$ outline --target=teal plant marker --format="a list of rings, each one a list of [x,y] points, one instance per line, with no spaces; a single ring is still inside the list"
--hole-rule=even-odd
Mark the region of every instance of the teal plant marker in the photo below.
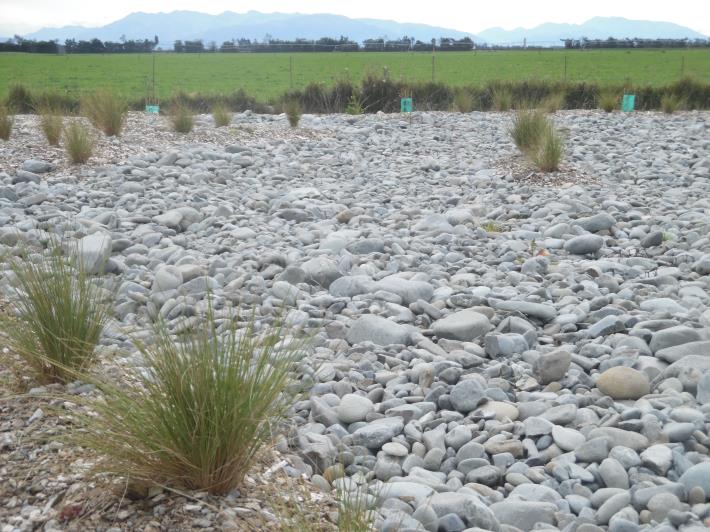
[[[146,105],[145,108],[145,112],[151,114],[159,114],[160,109],[160,105]]]
[[[413,110],[413,99],[411,98],[402,98],[401,101],[400,111],[403,113],[411,113]]]
[[[635,103],[635,95],[631,94],[624,94],[622,101],[622,111],[626,112],[630,112],[634,111]]]

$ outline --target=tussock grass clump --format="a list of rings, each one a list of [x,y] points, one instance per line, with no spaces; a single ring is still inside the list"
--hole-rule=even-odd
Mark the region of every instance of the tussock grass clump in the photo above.
[[[513,106],[513,96],[512,92],[507,88],[498,87],[493,89],[491,94],[492,108],[497,111],[509,111]]]
[[[99,469],[130,479],[136,486],[167,485],[224,494],[239,485],[265,442],[272,437],[272,430],[283,418],[293,399],[292,374],[296,363],[303,355],[304,342],[286,343],[279,325],[257,332],[253,317],[241,331],[236,329],[234,319],[217,319],[211,307],[202,323],[175,339],[161,322],[153,329],[154,342],[149,345],[135,341],[145,363],[145,371],[133,371],[128,385],[120,388],[109,383],[98,384],[104,399],[90,402],[91,415],[80,418],[84,429],[77,433],[78,443],[95,451],[103,458]]]
[[[84,370],[94,361],[94,350],[109,319],[109,303],[105,301],[105,291],[98,286],[77,257],[76,247],[70,248],[69,254],[63,254],[56,244],[45,252],[12,261],[11,265],[17,284],[16,288],[17,296],[12,304],[17,314],[17,320],[5,328],[11,349],[23,358],[34,371],[38,380],[45,383],[69,381],[77,377],[77,372]]]
[[[58,146],[60,141],[63,127],[63,118],[61,113],[56,110],[48,108],[44,108],[40,110],[40,127],[49,145],[54,146]]]
[[[549,126],[548,121],[542,112],[538,110],[525,110],[516,111],[509,133],[516,146],[524,153],[528,153],[533,150],[539,145],[547,127]]]
[[[664,113],[668,114],[672,114],[679,110],[683,107],[683,102],[679,97],[669,94],[665,94],[661,99],[661,109]]]
[[[13,117],[9,114],[8,109],[4,106],[0,106],[0,139],[8,141],[11,135],[13,124]]]
[[[455,92],[454,97],[453,104],[455,110],[461,113],[469,113],[473,111],[474,105],[473,98],[472,94],[468,91],[464,89],[460,89]]]
[[[64,138],[66,150],[69,156],[70,160],[73,164],[81,164],[87,162],[93,153],[94,145],[94,139],[86,126],[82,125],[78,120],[73,120],[64,130]]]
[[[297,128],[299,124],[302,114],[301,106],[297,99],[291,98],[285,102],[284,106],[284,110],[286,114],[289,124],[293,128]]]
[[[364,111],[361,100],[357,94],[353,93],[346,107],[345,112],[350,115],[363,115]]]
[[[369,532],[373,529],[377,515],[376,508],[376,503],[377,497],[369,494],[367,491],[367,485],[362,485],[353,490],[340,489],[336,490],[336,495],[338,503],[338,517],[337,522],[338,530],[344,532]]]
[[[565,94],[560,92],[550,94],[541,101],[541,107],[545,112],[550,113],[554,113],[564,108],[565,104]]]
[[[217,103],[212,108],[212,114],[216,127],[223,127],[228,126],[231,122],[232,118],[232,114],[226,105]]]
[[[85,96],[82,100],[81,106],[82,114],[87,117],[96,128],[102,131],[108,136],[120,136],[123,127],[126,119],[127,107],[126,103],[110,91],[100,90]]]
[[[9,88],[8,94],[6,102],[9,109],[18,114],[28,114],[32,112],[34,108],[34,97],[31,91],[21,83],[13,83]]]
[[[618,108],[619,103],[619,99],[618,95],[610,91],[605,91],[600,93],[598,97],[598,106],[602,109],[608,113],[612,112]]]
[[[171,121],[174,131],[185,134],[189,133],[192,131],[194,124],[194,119],[190,110],[186,105],[176,104],[171,111],[170,116]]]
[[[564,152],[564,141],[561,135],[557,132],[551,123],[545,129],[538,145],[533,153],[532,160],[539,169],[544,172],[550,172],[558,170],[561,159]]]

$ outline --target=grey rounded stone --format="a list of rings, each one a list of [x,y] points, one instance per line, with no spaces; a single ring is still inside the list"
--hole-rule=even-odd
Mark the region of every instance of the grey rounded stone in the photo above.
[[[467,413],[475,409],[478,405],[485,397],[485,390],[481,384],[476,380],[472,379],[467,379],[461,381],[452,388],[450,395],[451,405],[460,412]]]
[[[432,327],[434,333],[437,337],[465,341],[471,341],[481,336],[490,330],[491,324],[486,316],[477,312],[469,310],[463,310],[449,315],[435,322]]]
[[[602,373],[597,380],[596,385],[601,392],[615,399],[637,399],[650,393],[650,385],[648,377],[643,373],[628,367],[622,366],[617,366],[609,369]]]

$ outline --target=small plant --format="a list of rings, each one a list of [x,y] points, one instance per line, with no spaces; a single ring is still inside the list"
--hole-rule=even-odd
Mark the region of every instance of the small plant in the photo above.
[[[50,146],[58,146],[61,137],[63,126],[63,118],[60,113],[52,109],[40,109],[40,126],[45,137]]]
[[[619,97],[614,92],[610,91],[605,91],[600,93],[598,97],[598,103],[599,107],[608,113],[612,112],[618,107],[619,103]]]
[[[502,226],[499,224],[493,221],[488,221],[481,225],[481,227],[487,232],[492,233],[497,233],[502,231]]]
[[[71,162],[74,164],[81,164],[87,162],[93,152],[94,140],[87,128],[77,120],[73,120],[64,130],[64,134],[65,146]]]
[[[509,130],[509,133],[516,146],[524,153],[528,153],[535,150],[540,144],[544,133],[549,124],[547,119],[541,111],[535,110],[520,110],[515,113],[512,126]]]
[[[492,91],[492,106],[494,110],[499,111],[508,111],[512,108],[513,104],[513,97],[512,93],[509,89],[505,88],[497,88]]]
[[[192,113],[185,105],[178,104],[173,107],[171,114],[171,121],[174,131],[185,134],[192,132],[194,124],[194,119]]]
[[[223,127],[228,126],[231,122],[232,118],[232,114],[229,110],[227,106],[223,104],[215,104],[212,108],[212,114],[216,127]]]
[[[127,108],[126,104],[113,93],[105,90],[101,90],[90,94],[83,99],[81,104],[82,112],[91,122],[96,128],[101,130],[108,136],[119,136],[125,123]]]
[[[7,99],[7,107],[14,112],[18,114],[28,114],[32,112],[34,107],[34,98],[30,90],[21,83],[13,83],[9,89]]]
[[[359,97],[354,93],[353,93],[347,105],[345,110],[347,114],[352,115],[363,115],[364,111],[362,104]]]
[[[299,124],[302,113],[300,104],[297,99],[291,98],[285,103],[284,108],[287,118],[289,123],[292,128],[297,128]]]
[[[668,114],[672,114],[682,108],[683,103],[679,97],[669,94],[665,94],[661,99],[661,109],[664,113]]]
[[[532,155],[533,161],[540,170],[544,172],[550,172],[558,170],[559,166],[564,150],[564,142],[561,136],[550,122],[546,128],[545,128],[539,143]]]
[[[376,502],[377,498],[367,493],[367,485],[365,484],[351,491],[344,489],[336,489],[336,495],[338,503],[338,520],[337,522],[338,530],[344,532],[369,532],[373,529],[376,516]]]
[[[545,110],[545,112],[550,113],[554,113],[565,107],[565,95],[561,92],[556,92],[549,95],[542,100],[541,104],[541,108]]]
[[[0,106],[0,138],[6,141],[10,138],[13,125],[13,119],[8,110],[5,106]]]
[[[97,384],[104,397],[99,400],[88,400],[91,413],[78,418],[85,430],[77,432],[78,443],[97,452],[103,458],[98,468],[129,479],[137,486],[163,485],[208,491],[213,494],[225,494],[239,485],[265,442],[273,436],[272,431],[282,420],[293,399],[292,374],[296,364],[303,356],[303,341],[285,343],[280,326],[269,326],[259,333],[253,316],[243,329],[236,330],[236,319],[216,318],[210,306],[203,322],[175,339],[161,322],[154,327],[152,345],[135,340],[146,367],[133,372],[126,386],[120,388],[108,382]]]
[[[455,110],[461,113],[470,113],[474,109],[473,97],[470,92],[464,89],[460,89],[455,92],[453,104]]]
[[[40,382],[66,382],[76,377],[76,372],[84,369],[94,361],[94,350],[109,319],[109,306],[104,299],[104,291],[97,286],[78,258],[74,247],[66,256],[56,244],[44,253],[11,262],[11,267],[17,281],[17,297],[13,304],[18,320],[10,326],[5,327],[11,349],[19,355],[31,366]]]

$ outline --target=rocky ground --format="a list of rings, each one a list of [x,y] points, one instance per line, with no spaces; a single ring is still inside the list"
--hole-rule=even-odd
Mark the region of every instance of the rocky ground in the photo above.
[[[567,138],[567,155],[561,172],[541,176],[520,157],[506,134],[512,116],[502,113],[416,113],[407,121],[396,115],[304,117],[298,131],[288,130],[284,116],[237,115],[232,128],[214,129],[209,117],[199,117],[197,130],[185,139],[169,131],[163,119],[132,114],[123,139],[102,142],[96,159],[83,167],[68,167],[60,151],[45,147],[31,117],[18,117],[16,139],[0,146],[0,254],[11,255],[57,231],[80,240],[85,265],[98,268],[106,260],[108,274],[119,283],[114,322],[104,337],[100,356],[119,379],[121,365],[140,365],[128,336],[161,315],[177,333],[196,320],[210,291],[217,306],[251,305],[266,319],[285,306],[288,324],[314,332],[312,349],[301,367],[310,390],[293,408],[291,429],[254,476],[267,485],[275,467],[286,478],[308,477],[310,489],[358,491],[378,507],[378,530],[563,530],[568,531],[705,530],[710,518],[710,114],[560,112],[554,119]],[[274,527],[274,509],[258,495],[205,500],[202,494],[175,495],[162,491],[130,504],[87,473],[79,453],[54,440],[62,416],[35,397],[0,401],[0,522],[4,531],[71,528],[80,530]],[[19,381],[5,361],[5,394]],[[71,508],[73,500],[93,501],[92,511]],[[251,510],[253,523],[228,521]],[[3,275],[2,290],[9,297],[9,276]],[[70,393],[92,393],[76,385]]]

